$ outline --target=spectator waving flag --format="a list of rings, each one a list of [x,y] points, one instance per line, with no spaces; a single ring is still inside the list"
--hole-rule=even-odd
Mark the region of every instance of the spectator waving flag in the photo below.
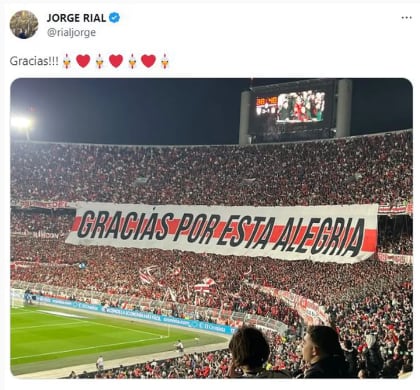
[[[169,292],[170,295],[173,302],[176,302],[177,298],[177,294],[170,288],[168,288]]]
[[[209,285],[207,286],[211,286],[215,284],[217,283],[214,281],[215,280],[209,277],[207,277],[203,279],[204,284]]]
[[[208,284],[200,283],[202,284],[198,284],[194,285],[194,291],[198,292],[209,293],[210,293],[210,286]]]
[[[145,284],[150,284],[154,282],[155,280],[152,276],[147,274],[148,273],[142,272],[140,269],[139,273],[141,282]]]
[[[151,274],[151,271],[156,269],[159,267],[155,265],[153,265],[148,267],[147,266],[144,270],[149,276],[153,276]]]
[[[155,277],[151,275],[151,271],[159,267],[155,266],[157,265],[153,265],[139,270],[140,279],[143,284],[149,284],[157,282]]]

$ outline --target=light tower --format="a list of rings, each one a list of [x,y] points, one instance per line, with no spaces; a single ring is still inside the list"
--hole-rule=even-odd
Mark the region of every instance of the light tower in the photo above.
[[[30,133],[32,129],[33,121],[31,118],[23,116],[12,116],[11,119],[10,123],[11,127],[11,130],[17,131],[25,134],[26,138],[26,140],[30,141]]]

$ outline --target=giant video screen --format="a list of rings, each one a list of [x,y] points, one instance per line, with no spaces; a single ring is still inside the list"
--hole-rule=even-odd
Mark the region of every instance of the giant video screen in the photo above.
[[[335,84],[333,80],[328,79],[282,84],[271,86],[254,88],[252,92],[252,100],[250,118],[250,134],[256,142],[296,141],[323,138],[331,138],[334,113],[334,88]]]

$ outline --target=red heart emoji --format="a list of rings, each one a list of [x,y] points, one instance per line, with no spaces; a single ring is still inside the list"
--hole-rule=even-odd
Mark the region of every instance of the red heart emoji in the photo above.
[[[141,56],[141,60],[143,64],[147,67],[150,67],[155,63],[156,59],[155,55],[147,55],[145,54]]]
[[[86,54],[87,55],[77,55],[76,60],[80,67],[85,67],[89,64],[90,60],[90,56]]]
[[[121,55],[110,55],[109,58],[110,63],[115,67],[117,67],[121,64],[123,60],[123,56]]]

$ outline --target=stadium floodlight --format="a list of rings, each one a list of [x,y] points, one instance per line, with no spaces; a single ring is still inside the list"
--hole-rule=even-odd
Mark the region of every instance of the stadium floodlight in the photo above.
[[[32,128],[32,121],[30,118],[21,116],[16,116],[11,118],[11,128],[15,130],[20,132],[24,132],[27,140],[31,140],[29,135]]]

